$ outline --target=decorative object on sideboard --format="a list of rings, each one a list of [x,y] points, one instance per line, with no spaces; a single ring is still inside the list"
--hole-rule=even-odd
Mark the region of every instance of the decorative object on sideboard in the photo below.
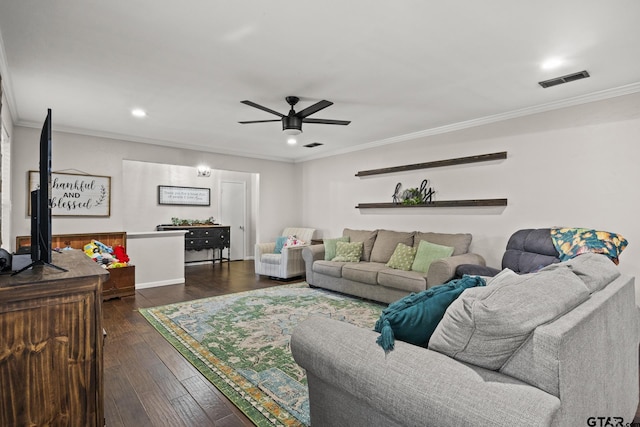
[[[176,217],[172,217],[171,220],[172,225],[177,226],[192,226],[205,225],[203,226],[212,225],[219,225],[215,221],[214,217],[210,217],[204,220],[192,219],[181,219]]]

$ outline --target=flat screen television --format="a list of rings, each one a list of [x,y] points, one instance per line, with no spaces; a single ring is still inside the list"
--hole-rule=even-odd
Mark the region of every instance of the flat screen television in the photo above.
[[[52,129],[52,116],[51,109],[48,109],[46,118],[42,128],[39,145],[39,187],[30,193],[31,209],[31,263],[13,274],[17,274],[29,268],[39,265],[47,265],[65,271],[67,271],[52,264],[51,245],[52,238],[51,225],[51,161]]]

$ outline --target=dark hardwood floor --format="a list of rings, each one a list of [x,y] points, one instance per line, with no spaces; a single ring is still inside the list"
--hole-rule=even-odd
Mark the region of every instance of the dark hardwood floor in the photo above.
[[[137,290],[135,296],[107,301],[103,304],[104,327],[108,333],[104,347],[105,418],[107,426],[133,426],[137,427],[156,426],[196,426],[200,427],[211,426],[254,426],[238,409],[185,359],[138,313],[136,309],[280,285],[284,283],[255,276],[253,261],[236,261],[228,264],[218,265],[187,265],[185,273],[186,284]],[[640,422],[640,405],[634,422]]]
[[[136,309],[280,285],[284,283],[255,276],[253,261],[237,261],[227,264],[186,266],[186,284],[174,285],[138,290],[135,296],[105,301],[103,305],[104,325],[107,335],[104,347],[104,359],[105,417],[107,426],[172,426],[253,426],[253,424],[187,361],[138,313]]]

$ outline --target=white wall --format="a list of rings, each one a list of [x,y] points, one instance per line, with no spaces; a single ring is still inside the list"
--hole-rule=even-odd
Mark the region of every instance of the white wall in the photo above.
[[[53,217],[52,226],[54,234],[118,231],[138,232],[152,230],[159,221],[159,217],[149,218],[147,227],[145,211],[130,213],[126,207],[130,195],[140,191],[140,180],[129,177],[123,180],[123,161],[128,160],[192,167],[203,164],[207,165],[212,169],[260,174],[259,207],[254,208],[257,214],[256,237],[257,241],[271,241],[287,226],[300,224],[301,217],[298,200],[282,196],[296,192],[296,180],[295,165],[290,163],[247,158],[172,148],[139,143],[60,132],[54,132],[52,146],[52,170],[57,171],[72,169],[97,175],[111,176],[111,214],[109,218],[89,217]],[[30,223],[26,213],[27,170],[38,170],[38,158],[37,149],[40,130],[15,125],[12,144],[12,186],[13,196],[11,249],[15,249],[15,235],[29,235]],[[162,218],[162,222],[168,222],[170,218]],[[157,189],[153,188],[154,196]],[[144,225],[144,230],[139,229]]]
[[[306,162],[301,165],[303,222],[318,229],[323,237],[339,236],[344,227],[367,229],[384,228],[411,231],[469,232],[473,234],[472,250],[483,255],[491,266],[498,267],[509,236],[517,229],[560,226],[590,227],[622,234],[630,242],[620,259],[621,271],[640,276],[640,224],[638,220],[640,173],[638,162],[640,158],[640,94],[636,94],[468,129]],[[405,187],[417,187],[424,178],[429,178],[436,191],[436,200],[491,198],[508,198],[507,208],[428,208],[359,210],[354,208],[360,202],[389,202],[397,181]],[[359,178],[354,176],[358,171],[489,153],[508,151],[506,160]]]
[[[11,205],[11,139],[13,132],[13,123],[8,104],[3,92],[0,101],[2,106],[0,118],[1,125],[0,128],[0,148],[2,156],[2,160],[0,181],[1,185],[0,192],[0,201],[2,208],[0,219],[1,232],[0,235],[0,245],[7,250],[11,248]]]
[[[220,199],[221,181],[242,182],[246,184],[246,196],[247,216],[255,211],[253,196],[258,190],[255,185],[256,181],[253,173],[218,170],[212,170],[210,177],[199,177],[195,166],[170,165],[165,164],[128,160],[123,160],[123,182],[136,182],[136,186],[127,191],[123,192],[124,226],[126,230],[145,231],[155,230],[155,226],[159,224],[170,224],[172,218],[205,220],[212,217],[221,223]],[[158,185],[210,188],[210,206],[159,205],[157,191]],[[245,234],[243,259],[253,257],[253,248],[256,242],[255,220],[247,217],[247,225]],[[187,261],[210,260],[212,255],[210,250],[187,253]],[[232,230],[232,236],[240,230]],[[139,214],[144,211],[144,215]]]

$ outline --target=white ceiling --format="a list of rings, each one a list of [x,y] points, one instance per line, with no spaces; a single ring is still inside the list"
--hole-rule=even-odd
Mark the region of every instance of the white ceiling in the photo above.
[[[53,109],[54,129],[192,149],[290,161],[299,161],[391,142],[603,98],[640,91],[640,0],[554,0],[522,1],[504,0],[464,1],[294,0],[192,0],[185,2],[162,0],[1,0],[0,11],[0,69],[15,124],[40,127],[48,107]],[[237,121],[274,119],[278,117],[240,103],[245,98],[285,114],[288,110],[285,95],[300,96],[297,111],[325,98],[335,104],[310,117],[353,121],[349,126],[305,124],[297,146],[289,146],[278,122],[242,125]],[[592,77],[543,90],[536,82],[587,69]],[[564,58],[564,64],[555,70],[541,70],[541,62],[551,57]],[[134,106],[146,109],[149,116],[138,120],[129,113]],[[317,141],[325,145],[310,150],[301,145]]]

